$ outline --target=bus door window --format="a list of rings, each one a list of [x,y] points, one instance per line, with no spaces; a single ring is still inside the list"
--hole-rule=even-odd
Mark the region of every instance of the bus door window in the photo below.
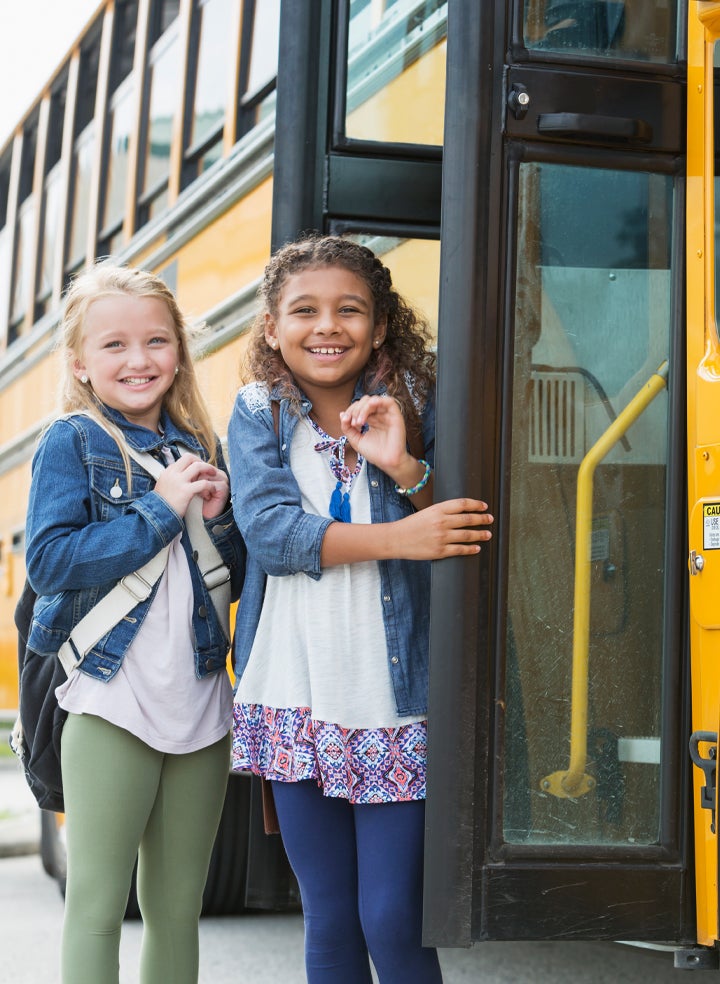
[[[447,2],[440,0],[388,0],[379,3],[369,0],[349,0],[349,10],[345,134],[350,139],[438,145],[443,143],[447,17]]]
[[[571,50],[587,56],[607,56],[611,58],[666,63],[675,60],[675,45],[677,12],[675,0],[525,0],[524,43],[528,48],[567,54]]]
[[[505,757],[503,840],[514,844],[653,845],[660,841],[661,682],[664,639],[662,618],[665,578],[665,536],[668,399],[664,388],[601,460],[594,472],[591,517],[586,529],[575,529],[580,462],[668,356],[671,316],[672,178],[665,175],[532,162],[520,164],[514,341],[507,637]],[[572,693],[576,538],[588,537],[590,572],[587,666],[585,784],[565,791],[562,785],[570,752],[573,715],[583,711]]]

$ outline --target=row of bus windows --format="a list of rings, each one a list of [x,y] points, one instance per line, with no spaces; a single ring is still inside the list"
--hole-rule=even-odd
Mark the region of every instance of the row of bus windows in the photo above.
[[[277,68],[279,0],[193,0],[186,22],[180,18],[180,0],[116,0],[113,13],[103,10],[53,82],[49,96],[39,102],[26,121],[21,134],[0,157],[0,271],[10,269],[10,225],[14,227],[12,291],[0,285],[0,320],[8,316],[8,342],[47,310],[69,275],[82,266],[88,255],[117,254],[135,232],[168,207],[169,202],[222,155],[227,133],[232,142],[251,129],[272,102]],[[182,151],[176,168],[173,156],[178,129]]]
[[[281,0],[174,0],[116,0],[96,20],[23,125],[21,134],[0,155],[0,338],[11,342],[58,302],[64,282],[91,256],[119,254],[138,230],[165,212],[177,197],[274,108]],[[344,50],[344,112],[336,116],[335,139],[440,145],[443,141],[447,0],[342,0],[348,31]],[[581,57],[604,55],[653,62],[673,62],[677,44],[677,0],[523,0],[520,42],[530,51],[565,52],[570,48]]]
[[[281,0],[195,0],[186,7],[177,0],[116,0],[111,12],[103,10],[23,125],[21,134],[0,156],[0,337],[12,342],[43,314],[57,306],[64,283],[92,256],[120,254],[135,233],[166,212],[178,196],[274,109]],[[342,140],[368,140],[441,145],[444,110],[447,0],[344,0],[347,28],[341,70],[346,77],[345,110],[336,135]]]

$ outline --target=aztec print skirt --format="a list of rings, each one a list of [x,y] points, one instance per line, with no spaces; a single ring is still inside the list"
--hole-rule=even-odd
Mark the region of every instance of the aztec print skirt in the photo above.
[[[312,719],[309,708],[276,709],[258,704],[234,704],[232,771],[249,771],[270,780],[289,782],[313,779],[321,786],[324,795],[345,799],[354,804],[373,804],[426,799],[427,721],[422,721],[391,728],[351,729]]]

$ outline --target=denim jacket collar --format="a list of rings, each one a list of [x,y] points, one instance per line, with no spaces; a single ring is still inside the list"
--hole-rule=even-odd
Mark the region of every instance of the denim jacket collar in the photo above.
[[[158,434],[148,428],[131,422],[120,412],[106,405],[102,405],[101,409],[103,414],[109,421],[122,428],[124,434],[130,445],[137,450],[151,452],[159,449],[164,445],[173,445],[179,442],[196,453],[200,453],[201,449],[200,441],[186,431],[182,431],[175,425],[167,412],[163,409],[160,416],[160,424],[163,434]]]

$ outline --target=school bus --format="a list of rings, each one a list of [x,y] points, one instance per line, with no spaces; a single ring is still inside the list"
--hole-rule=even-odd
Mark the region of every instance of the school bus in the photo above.
[[[496,516],[494,539],[477,559],[434,564],[431,605],[431,675],[424,932],[427,944],[455,947],[492,939],[619,940],[672,949],[676,967],[718,967],[717,753],[720,709],[717,631],[720,627],[720,338],[716,322],[715,101],[720,9],[716,0],[105,0],[0,151],[0,526],[3,590],[0,602],[0,706],[17,700],[12,605],[21,585],[24,514],[33,444],[55,407],[53,343],[67,281],[97,255],[154,269],[176,290],[182,307],[209,325],[200,372],[219,432],[224,434],[262,267],[273,249],[309,228],[360,237],[385,257],[398,287],[430,316],[439,352],[436,495],[482,497]],[[277,839],[262,835],[257,792],[245,776],[231,784],[208,889],[208,912],[292,899],[292,882]],[[62,866],[47,846],[51,871]]]

